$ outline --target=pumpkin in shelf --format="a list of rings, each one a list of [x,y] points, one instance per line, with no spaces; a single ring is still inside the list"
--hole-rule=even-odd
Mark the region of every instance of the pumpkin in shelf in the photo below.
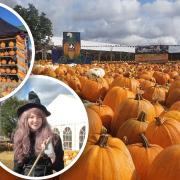
[[[4,56],[4,52],[2,52],[1,51],[0,56]]]
[[[3,65],[7,64],[7,60],[3,59],[1,60],[1,64],[3,64]]]
[[[164,117],[162,118],[158,117],[154,119],[156,120],[150,123],[149,124],[146,130],[145,134],[148,139],[150,143],[155,144],[157,144],[164,148],[175,144],[180,144],[180,122],[177,121],[171,118]]]
[[[8,51],[5,51],[4,54],[4,56],[9,56],[9,55]]]
[[[6,46],[5,42],[1,42],[0,45],[1,48],[5,48]]]
[[[10,68],[6,68],[5,70],[7,74],[10,74],[11,73],[11,69]]]
[[[15,52],[16,51],[13,50],[9,51],[9,55],[12,56],[16,55],[15,54]]]
[[[3,74],[6,72],[5,69],[6,68],[0,68],[0,73]]]
[[[154,144],[150,144],[144,134],[139,134],[141,141],[140,143],[132,144],[127,146],[130,153],[132,157],[139,179],[144,180],[148,179],[147,178],[147,174],[150,167],[152,163],[157,156],[163,149],[161,146]]]
[[[165,149],[157,155],[157,156],[151,165],[149,169],[147,179],[145,180],[179,180],[180,178],[180,145],[174,145]]]
[[[13,68],[11,71],[11,74],[16,74],[17,73],[17,69]]]
[[[9,47],[13,48],[14,46],[14,42],[12,41],[9,42]]]
[[[103,132],[99,135],[95,135],[91,137],[88,141],[84,150],[79,160],[75,163],[73,167],[61,175],[59,176],[59,180],[72,180],[72,177],[77,180],[81,180],[83,177],[83,180],[120,180],[118,179],[127,180],[137,180],[135,167],[130,154],[127,148],[123,142],[120,139],[112,137],[105,132]]]
[[[116,137],[121,138],[119,139],[123,139],[125,135],[127,137],[128,143],[129,144],[137,143],[141,142],[141,137],[138,135],[145,132],[147,128],[148,124],[148,122],[146,120],[146,113],[142,111],[137,118],[133,118],[129,119],[122,124],[119,128],[117,132]]]

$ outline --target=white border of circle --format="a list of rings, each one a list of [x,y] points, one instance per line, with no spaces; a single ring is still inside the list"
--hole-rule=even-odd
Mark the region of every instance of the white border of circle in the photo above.
[[[1,98],[0,97],[0,102],[1,102],[14,95],[25,83],[29,77],[31,73],[34,63],[35,55],[35,49],[33,37],[31,32],[28,26],[24,20],[18,13],[8,6],[1,3],[0,2],[0,7],[2,7],[8,10],[12,13],[22,22],[26,29],[30,38],[32,49],[32,55],[31,59],[30,66],[26,75],[22,82],[21,82],[19,86],[17,86],[17,88],[7,95]]]
[[[82,102],[82,109],[84,109],[84,113],[86,114],[86,132],[84,141],[82,146],[79,152],[75,158],[71,161],[69,165],[68,165],[64,168],[58,172],[55,173],[51,175],[38,177],[25,176],[17,173],[10,169],[2,163],[0,161],[0,166],[2,167],[10,173],[18,177],[31,180],[39,180],[52,178],[57,176],[68,170],[68,169],[72,167],[82,154],[87,142],[89,130],[89,123],[87,113],[84,105],[83,104],[83,103],[79,97],[74,91],[73,89],[68,86],[68,85],[63,82],[59,80],[48,76],[40,75],[31,75],[30,78],[37,78],[41,79],[42,78],[46,78],[50,80],[52,80],[56,82],[64,87],[70,91],[73,95],[76,98],[80,101]]]

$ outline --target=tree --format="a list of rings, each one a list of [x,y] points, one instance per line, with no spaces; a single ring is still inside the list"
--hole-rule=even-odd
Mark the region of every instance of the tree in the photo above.
[[[48,42],[49,44],[50,37],[52,37],[52,24],[50,20],[50,19],[47,18],[45,13],[42,13],[44,12],[39,13],[38,8],[37,10],[33,4],[29,4],[28,8],[25,8],[19,5],[16,5],[14,8],[14,10],[18,12],[21,15],[28,25],[32,33],[34,40],[37,51],[38,50],[42,49],[47,46]]]
[[[19,100],[15,97],[11,97],[2,104],[1,103],[0,110],[0,125],[1,135],[7,136],[12,133],[15,128],[16,128],[17,124],[17,119],[18,121],[17,114],[17,110],[18,108],[26,103],[26,101],[20,100]]]

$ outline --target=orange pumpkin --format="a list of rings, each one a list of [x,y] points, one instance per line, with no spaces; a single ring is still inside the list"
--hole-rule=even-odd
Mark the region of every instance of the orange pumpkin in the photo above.
[[[148,138],[149,142],[153,144],[157,144],[165,148],[165,147],[180,143],[180,122],[177,121],[173,119],[165,117],[161,118],[157,117],[155,121],[151,122],[148,126],[145,133],[147,138]]]
[[[180,176],[180,145],[174,145],[165,149],[159,154],[157,156],[149,169],[148,173],[147,180],[179,180]]]
[[[129,119],[122,124],[119,128],[117,132],[116,137],[121,138],[119,139],[123,139],[125,135],[126,136],[128,141],[128,144],[131,144],[141,142],[141,139],[139,135],[140,134],[145,132],[148,125],[148,121],[147,123],[146,118],[145,116],[147,115],[143,112],[141,112],[137,118],[133,118]]]
[[[131,180],[135,180],[137,179],[134,165],[130,154],[128,150],[124,144],[120,139],[111,137],[108,134],[104,133],[100,134],[102,135],[95,135],[91,137],[88,141],[84,150],[83,153],[80,158],[69,171],[67,171],[61,175],[60,174],[59,180],[72,180],[72,177],[77,180],[81,180],[83,177],[83,180],[113,180],[118,179]]]
[[[110,89],[113,87],[117,86],[122,87],[128,88],[129,90],[135,93],[137,93],[139,88],[139,83],[136,79],[123,77],[117,77],[119,78],[115,78],[110,87]]]
[[[153,144],[149,144],[148,140],[147,139],[144,134],[141,134],[139,135],[141,139],[141,143],[139,143],[128,145],[128,150],[129,150],[136,168],[138,177],[142,180],[146,180],[147,178],[147,174],[150,167],[152,163],[157,156],[163,149],[163,148],[157,145]]]
[[[89,135],[98,134],[102,133],[101,132],[102,126],[102,122],[99,115],[93,110],[87,107],[86,106],[87,116],[88,114],[89,128]]]
[[[146,118],[149,122],[153,121],[155,116],[156,116],[154,106],[147,100],[143,99],[141,95],[139,94],[137,94],[135,98],[131,99],[130,98],[125,100],[123,104],[121,106],[120,105],[118,110],[115,114],[113,120],[111,124],[111,131],[113,135],[116,135],[119,128],[125,121],[131,118],[136,118],[142,110],[143,111],[146,113]]]
[[[180,101],[178,101],[173,104],[172,105],[169,110],[175,110],[180,111]]]
[[[107,82],[104,78],[98,78],[94,79],[85,79],[84,83],[83,81],[82,90],[82,96],[83,98],[92,102],[96,102],[99,98],[102,99],[104,99],[105,96],[107,91],[109,88],[109,86]]]
[[[90,108],[97,112],[101,119],[103,126],[107,128],[106,129],[108,130],[109,133],[110,130],[111,122],[113,118],[114,114],[114,113],[110,107],[106,105],[102,105],[101,103],[97,103],[95,104],[91,104],[87,107]]]
[[[115,114],[118,108],[123,102],[125,99],[130,98],[135,98],[135,94],[132,92],[124,88],[120,87],[114,87],[110,89],[107,93],[103,101],[104,106],[105,105],[109,105],[107,106],[111,107],[114,112]]]
[[[146,89],[145,90],[143,96],[144,98],[152,102],[157,101],[163,103],[165,102],[166,98],[166,89],[162,87],[156,85],[151,87],[150,87]]]

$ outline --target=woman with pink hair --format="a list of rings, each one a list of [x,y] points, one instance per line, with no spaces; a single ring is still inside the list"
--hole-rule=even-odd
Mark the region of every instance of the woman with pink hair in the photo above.
[[[53,170],[58,171],[64,168],[64,162],[63,160],[64,152],[62,148],[62,143],[59,135],[53,133],[47,121],[46,117],[50,115],[50,112],[46,108],[46,107],[42,105],[39,98],[35,92],[31,91],[29,94],[29,102],[21,107],[17,110],[17,114],[19,119],[18,122],[18,126],[16,131],[14,135],[14,171],[27,176],[29,172],[37,158],[39,154],[42,154],[39,159],[30,176],[36,177],[49,175],[53,173]]]

